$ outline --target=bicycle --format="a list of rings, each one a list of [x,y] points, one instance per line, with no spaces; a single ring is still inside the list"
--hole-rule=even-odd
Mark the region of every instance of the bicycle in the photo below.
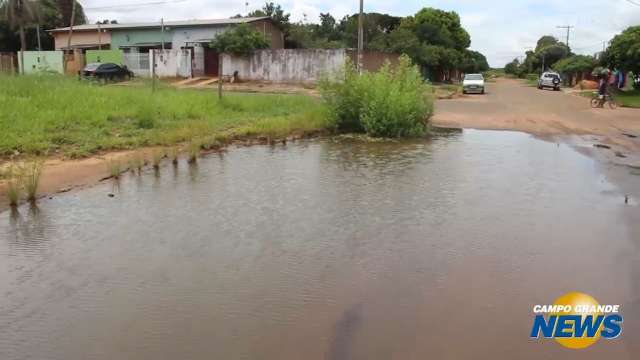
[[[599,97],[597,92],[594,92],[594,96],[591,100],[591,107],[594,108],[604,108],[605,104],[608,104],[609,108],[612,109],[616,109],[618,106],[617,102],[614,99],[612,95],[608,93],[604,96],[604,100]]]

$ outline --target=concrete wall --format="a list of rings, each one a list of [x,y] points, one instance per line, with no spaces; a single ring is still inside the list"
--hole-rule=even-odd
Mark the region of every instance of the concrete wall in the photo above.
[[[150,56],[155,56],[156,66],[156,76],[161,77],[191,77],[191,50],[187,49],[183,50],[177,49],[172,49],[170,50],[150,50]],[[150,71],[152,66],[150,63]]]
[[[98,62],[105,63],[114,63],[122,65],[124,60],[123,57],[123,51],[118,49],[112,50],[87,50],[85,54],[86,63],[94,63]]]
[[[41,72],[56,72],[64,75],[64,68],[63,51],[24,51],[24,73],[27,74],[31,74]],[[21,70],[23,68],[23,64],[20,60],[20,56],[18,53],[18,61]]]
[[[102,43],[105,48],[109,48],[111,41],[111,32],[104,30],[99,34],[97,30],[78,31],[74,30],[71,39],[71,45],[85,45]],[[67,47],[68,32],[64,31],[65,32],[52,32],[54,39],[56,51]]]
[[[399,62],[400,54],[380,52],[378,51],[364,51],[363,54],[363,59],[362,63],[364,71],[374,72],[380,69],[384,64],[388,62],[392,67],[396,66]],[[352,49],[347,50],[350,59],[353,64],[357,64],[357,51]]]
[[[338,71],[343,67],[348,57],[347,51],[343,49],[281,49],[279,50],[260,50],[248,57],[241,57],[230,55],[223,55],[223,74],[228,76],[237,71],[241,80],[280,82],[315,82],[324,74],[329,75]]]

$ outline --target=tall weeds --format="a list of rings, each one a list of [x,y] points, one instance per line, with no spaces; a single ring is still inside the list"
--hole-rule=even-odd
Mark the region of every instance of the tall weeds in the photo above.
[[[320,83],[320,88],[335,128],[340,131],[363,132],[375,137],[411,137],[423,135],[428,131],[428,121],[433,111],[433,98],[431,94],[430,87],[423,79],[417,67],[413,65],[408,57],[403,56],[394,68],[387,63],[377,72],[358,74],[353,64],[347,64],[340,80],[323,79]]]
[[[25,163],[23,170],[24,189],[28,200],[34,202],[37,198],[37,194],[40,182],[44,161],[40,159],[36,159],[29,162]]]
[[[199,156],[201,149],[201,145],[200,141],[196,141],[194,140],[189,144],[188,149],[188,156],[189,154],[188,161],[191,165],[192,164],[197,162],[197,157]]]
[[[167,155],[163,149],[154,149],[152,153],[152,164],[154,169],[159,170],[162,159]]]
[[[7,194],[10,206],[16,206],[20,200],[23,184],[22,173],[18,167],[14,164],[10,164],[6,174],[7,182]]]
[[[178,147],[176,146],[169,148],[168,152],[167,153],[169,158],[174,165],[177,165],[180,151]]]
[[[115,158],[109,158],[111,159],[107,159],[106,164],[109,175],[113,178],[118,179],[124,170],[123,169],[122,163],[119,159]]]

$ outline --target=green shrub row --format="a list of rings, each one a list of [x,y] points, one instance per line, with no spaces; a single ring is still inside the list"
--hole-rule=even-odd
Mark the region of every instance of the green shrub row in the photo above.
[[[347,132],[364,132],[375,137],[414,137],[424,135],[428,130],[428,121],[433,112],[433,93],[430,86],[424,81],[417,67],[413,65],[408,57],[403,56],[395,67],[385,64],[378,72],[365,72],[360,76],[352,63],[347,64],[341,74],[333,79],[327,78],[320,81],[320,89],[328,109],[330,120],[336,130]]]

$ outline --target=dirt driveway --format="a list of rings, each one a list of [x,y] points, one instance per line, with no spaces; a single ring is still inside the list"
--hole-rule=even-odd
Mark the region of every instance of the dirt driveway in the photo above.
[[[513,130],[527,132],[538,136],[579,135],[585,141],[595,142],[610,145],[612,149],[634,154],[640,154],[640,110],[624,108],[613,110],[607,109],[592,109],[587,98],[565,93],[539,89],[527,85],[522,81],[507,79],[500,79],[496,82],[487,84],[488,93],[484,95],[475,95],[449,100],[441,100],[437,102],[433,124],[438,126],[501,130]]]

